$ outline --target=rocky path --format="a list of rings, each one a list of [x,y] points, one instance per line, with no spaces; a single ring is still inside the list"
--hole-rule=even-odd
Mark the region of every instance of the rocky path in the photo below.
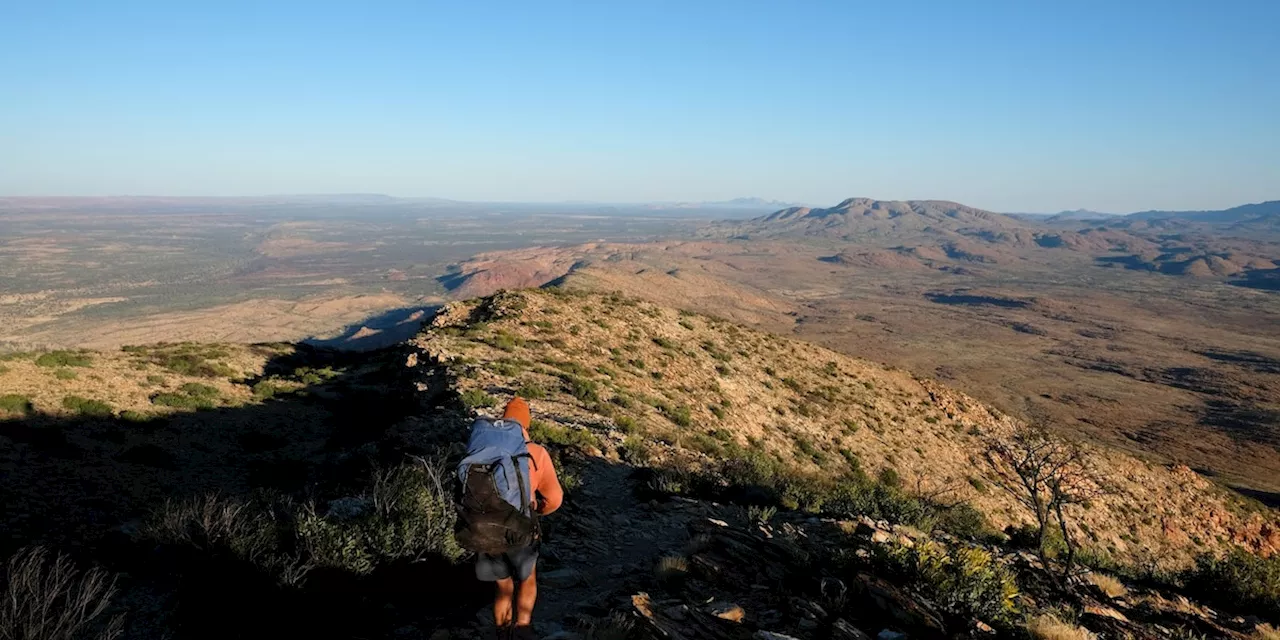
[[[575,614],[603,615],[632,593],[629,584],[651,574],[660,557],[680,553],[689,540],[688,524],[695,519],[719,516],[726,508],[699,502],[677,499],[660,502],[642,502],[635,496],[631,468],[592,458],[582,470],[582,483],[558,513],[547,518],[547,534],[539,569],[539,596],[534,628],[543,639],[576,628]]]

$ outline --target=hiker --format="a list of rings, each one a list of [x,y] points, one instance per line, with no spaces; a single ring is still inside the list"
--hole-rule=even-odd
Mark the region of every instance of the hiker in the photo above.
[[[562,504],[563,493],[548,451],[529,439],[530,410],[527,401],[517,396],[508,403],[500,420],[478,418],[473,424],[466,457],[458,467],[462,488],[459,503],[459,544],[477,553],[476,574],[478,579],[496,583],[494,619],[500,638],[513,633],[517,639],[532,639],[532,614],[537,595],[536,570],[540,541],[538,517],[552,513]]]

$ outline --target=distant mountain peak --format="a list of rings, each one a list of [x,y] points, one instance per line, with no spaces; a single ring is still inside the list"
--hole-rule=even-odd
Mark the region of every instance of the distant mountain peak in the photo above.
[[[808,219],[827,219],[834,220],[843,219],[851,225],[857,220],[928,219],[950,226],[971,222],[987,225],[1009,226],[1016,225],[1015,221],[1000,214],[949,201],[929,200],[890,201],[863,197],[851,197],[830,208],[790,207],[754,220],[759,223],[772,223],[782,221]]]

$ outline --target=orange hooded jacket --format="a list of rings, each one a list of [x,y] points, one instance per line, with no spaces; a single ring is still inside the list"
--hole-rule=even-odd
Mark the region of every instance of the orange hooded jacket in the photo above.
[[[504,411],[503,418],[517,421],[522,426],[531,458],[530,473],[530,483],[534,497],[534,510],[541,515],[547,515],[558,509],[563,501],[563,492],[550,456],[545,448],[531,441],[528,430],[531,418],[530,410],[528,404],[524,399],[517,396],[508,403]]]

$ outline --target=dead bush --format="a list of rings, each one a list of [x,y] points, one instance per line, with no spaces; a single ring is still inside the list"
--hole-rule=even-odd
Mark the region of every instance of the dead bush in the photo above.
[[[110,640],[121,636],[123,617],[102,618],[116,592],[114,579],[98,567],[81,572],[69,557],[60,553],[52,553],[43,547],[29,547],[16,553],[8,563],[0,608],[0,638],[7,640]]]

